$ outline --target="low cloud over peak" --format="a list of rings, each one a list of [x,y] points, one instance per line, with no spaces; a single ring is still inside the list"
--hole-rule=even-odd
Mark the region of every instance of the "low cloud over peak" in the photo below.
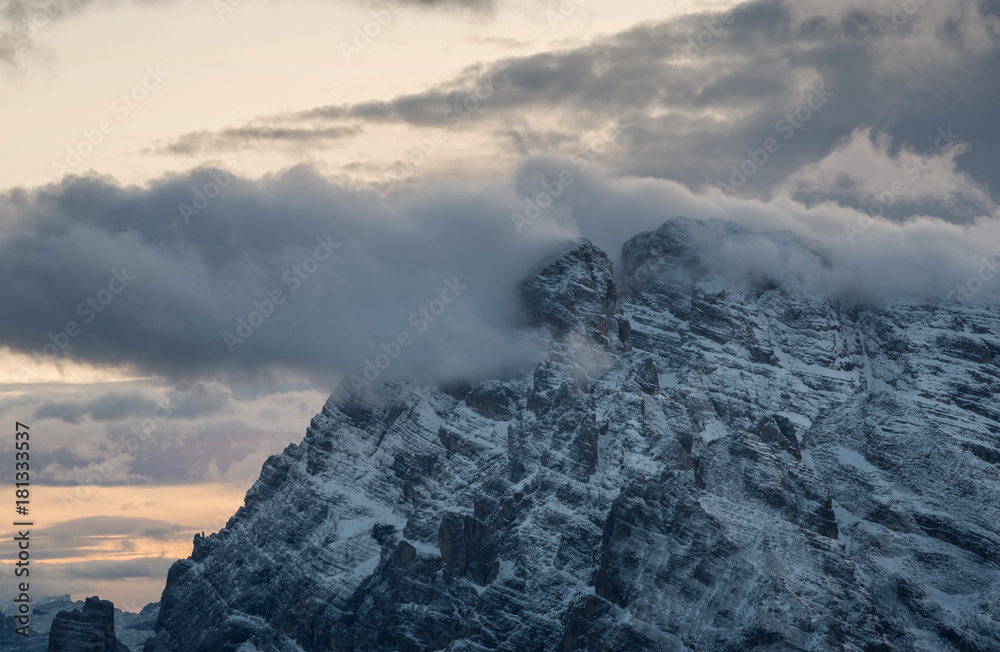
[[[0,287],[0,300],[22,319],[6,321],[0,336],[11,347],[43,356],[103,364],[129,365],[143,372],[177,378],[252,376],[280,367],[331,380],[356,370],[405,332],[415,341],[386,374],[434,379],[487,373],[530,359],[532,352],[518,346],[514,330],[521,318],[516,286],[557,241],[585,235],[616,259],[625,240],[677,216],[725,219],[758,230],[789,230],[816,240],[831,253],[832,269],[814,269],[814,281],[826,290],[851,292],[863,288],[873,296],[942,294],[997,242],[996,219],[985,216],[964,227],[924,216],[898,224],[828,202],[809,208],[785,197],[766,202],[728,198],[716,190],[697,195],[676,182],[613,178],[562,159],[534,159],[522,164],[512,182],[462,190],[445,185],[398,192],[387,197],[341,185],[300,168],[253,183],[210,168],[164,179],[145,188],[125,188],[98,178],[78,178],[31,192],[8,192],[0,201],[9,228],[0,245],[0,269],[24,282]],[[143,409],[125,394],[90,404],[51,404],[45,414],[69,420]],[[765,258],[747,251],[745,265],[763,265]]]

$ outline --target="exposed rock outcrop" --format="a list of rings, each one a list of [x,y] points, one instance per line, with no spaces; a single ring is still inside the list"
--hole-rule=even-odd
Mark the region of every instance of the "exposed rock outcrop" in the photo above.
[[[222,530],[196,542],[195,554],[171,567],[150,652],[219,652],[351,650],[410,651],[869,650],[1000,650],[1000,308],[902,302],[873,307],[811,292],[789,275],[736,279],[717,266],[732,239],[758,238],[829,265],[821,251],[788,233],[755,234],[732,224],[679,219],[630,240],[623,249],[621,293],[606,255],[585,240],[523,283],[523,295],[538,336],[549,340],[548,358],[520,374],[449,392],[432,387],[389,383],[326,404],[301,441],[266,462],[244,505]]]
[[[100,599],[95,596],[86,599],[82,609],[62,611],[57,614],[52,623],[49,637],[48,652],[130,652],[128,647],[117,641],[115,630],[115,612],[113,604],[109,601]]]

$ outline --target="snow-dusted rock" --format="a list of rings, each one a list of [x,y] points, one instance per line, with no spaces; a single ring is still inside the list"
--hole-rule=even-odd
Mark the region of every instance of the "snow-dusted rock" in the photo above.
[[[585,240],[526,281],[522,291],[537,332],[550,339],[549,357],[532,370],[458,391],[390,383],[347,398],[331,398],[309,426],[304,441],[269,459],[242,507],[222,531],[196,540],[192,556],[171,568],[149,652],[265,650],[564,650],[1000,650],[1000,309],[906,303],[869,307],[806,291],[791,275],[735,279],[716,270],[717,253],[735,238],[765,238],[798,256],[829,264],[818,249],[788,233],[756,234],[727,223],[677,219],[629,241],[623,249],[624,291],[619,293],[608,257]]]

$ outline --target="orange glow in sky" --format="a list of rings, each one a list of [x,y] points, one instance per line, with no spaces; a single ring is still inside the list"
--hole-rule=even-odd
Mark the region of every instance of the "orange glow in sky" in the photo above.
[[[33,597],[70,593],[75,600],[97,593],[124,610],[137,611],[147,603],[159,601],[168,568],[175,560],[187,557],[191,553],[193,533],[219,531],[242,504],[247,487],[216,483],[162,486],[59,487],[34,485],[31,497],[31,545],[32,561],[30,580],[34,588]],[[111,561],[123,569],[163,569],[159,577],[135,576],[104,580],[99,579],[108,565]],[[4,573],[0,589],[6,593],[14,578],[10,547],[6,547],[3,564]],[[9,542],[16,533],[12,528],[0,533],[0,538]]]

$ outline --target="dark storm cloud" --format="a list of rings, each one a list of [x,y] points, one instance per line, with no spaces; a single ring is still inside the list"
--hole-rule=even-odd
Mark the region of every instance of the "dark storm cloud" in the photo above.
[[[185,418],[192,419],[226,412],[234,407],[231,391],[227,388],[217,385],[205,383],[195,383],[185,391],[174,389],[169,390],[166,408],[172,418]]]
[[[781,148],[749,178],[744,189],[753,194],[769,189],[804,164],[822,158],[843,138],[865,124],[888,131],[895,139],[922,151],[933,144],[940,129],[952,126],[972,145],[960,162],[978,181],[990,181],[996,173],[987,156],[1000,142],[995,116],[1000,98],[1000,79],[994,73],[1000,61],[997,33],[978,31],[984,20],[974,6],[950,3],[948,12],[920,14],[910,18],[911,32],[883,36],[878,23],[892,11],[855,9],[840,17],[804,19],[795,15],[793,3],[761,2],[740,5],[717,37],[710,33],[713,17],[686,17],[658,25],[641,26],[603,42],[565,53],[549,53],[501,64],[492,74],[501,84],[496,97],[483,112],[513,110],[514,105],[566,113],[569,126],[585,128],[605,119],[617,119],[624,132],[619,143],[625,149],[615,167],[619,173],[675,179],[694,187],[730,181],[732,168],[748,158],[747,149],[760,150],[767,138],[774,138]],[[935,26],[947,22],[954,28],[944,37]],[[815,100],[815,88],[830,94],[823,104]],[[979,37],[974,47],[966,36],[970,29]],[[692,48],[692,41],[706,44],[700,51]]]
[[[512,360],[510,329],[517,316],[516,284],[557,237],[567,234],[546,220],[522,238],[507,219],[518,203],[504,182],[465,192],[435,182],[386,198],[347,184],[337,185],[302,167],[258,182],[229,179],[218,197],[219,172],[200,170],[163,179],[146,188],[122,187],[99,177],[75,178],[32,191],[10,191],[0,198],[0,225],[9,225],[0,247],[0,273],[16,281],[0,287],[0,301],[20,319],[3,323],[0,341],[22,351],[48,351],[89,362],[123,364],[176,378],[261,372],[277,365],[331,378],[357,369],[403,332],[417,330],[411,316],[442,293],[446,281],[468,287],[386,373],[434,378],[479,373]],[[983,188],[997,172],[983,154],[997,147],[997,41],[986,5],[927,5],[898,32],[883,36],[879,21],[891,5],[824,4],[812,14],[800,5],[769,1],[742,5],[729,17],[705,15],[640,26],[580,48],[539,54],[470,69],[442,87],[385,102],[319,108],[287,117],[298,131],[323,120],[439,125],[448,104],[465,100],[475,84],[488,84],[493,93],[475,114],[483,129],[501,136],[513,160],[544,149],[580,147],[579,134],[616,122],[622,131],[600,162],[620,174],[675,179],[694,189],[732,180],[731,171],[772,137],[781,147],[751,173],[742,193],[761,194],[778,189],[818,207],[827,199],[862,205],[881,191],[857,176],[876,163],[889,182],[902,153],[925,151],[951,126],[962,135],[961,151],[951,148],[899,203],[909,216],[944,212],[950,220],[967,222],[974,216],[947,210],[955,198],[984,213],[993,207]],[[600,208],[603,215],[627,216],[635,201],[601,176],[558,202],[571,222]],[[518,172],[517,196],[538,192],[533,162]],[[888,134],[885,148],[844,144],[856,133]],[[684,212],[667,203],[651,211],[643,229]],[[616,248],[635,231],[618,218]],[[887,256],[886,278],[910,264]],[[708,214],[740,213],[743,203],[726,209],[700,207]],[[874,230],[866,233],[865,243],[882,242]],[[607,227],[590,220],[584,234]],[[837,180],[834,193],[822,189],[828,179]],[[809,117],[792,123],[797,109]],[[267,317],[247,326],[252,314]]]
[[[115,420],[149,414],[155,409],[156,403],[147,397],[140,394],[121,394],[115,393],[99,397],[89,402],[71,401],[47,401],[38,407],[35,412],[35,419],[55,418],[70,423],[77,423],[85,416],[89,416],[96,421]]]
[[[174,418],[190,419],[214,415],[232,408],[232,393],[220,386],[203,383],[196,383],[187,391],[172,389],[167,392],[167,400],[158,401],[146,393],[134,392],[126,393],[114,392],[99,394],[80,400],[45,400],[35,410],[35,419],[53,418],[69,423],[78,423],[86,416],[95,421],[109,422],[147,417],[160,409]]]
[[[385,101],[323,106],[288,116],[319,135],[332,123],[404,123],[419,127],[443,125],[447,110],[465,102],[477,80],[484,80],[496,91],[474,111],[479,130],[495,134],[495,146],[510,158],[541,154],[569,154],[588,144],[594,132],[612,120],[623,129],[615,153],[603,157],[602,164],[623,174],[675,179],[695,188],[727,183],[743,195],[767,195],[795,169],[823,158],[838,142],[859,128],[870,127],[920,151],[933,146],[940,129],[954,128],[969,146],[959,164],[980,185],[996,185],[1000,178],[988,155],[1000,144],[1000,128],[994,117],[1000,109],[1000,30],[996,29],[997,3],[926,3],[894,27],[892,2],[803,4],[768,0],[742,4],[731,13],[686,16],[656,24],[645,24],[577,48],[506,59],[489,66],[474,66],[443,86]],[[733,171],[761,148],[772,137],[779,148],[743,182]],[[934,214],[966,222],[970,214],[950,215],[946,205],[934,208]]]
[[[12,191],[0,197],[0,222],[11,224],[0,245],[0,274],[14,281],[0,286],[0,301],[25,319],[4,321],[1,341],[21,350],[93,362],[136,365],[139,369],[173,377],[199,377],[216,372],[255,373],[276,364],[330,378],[357,366],[406,329],[418,340],[394,366],[393,373],[419,369],[433,376],[510,358],[509,326],[515,316],[517,283],[545,246],[545,242],[521,239],[511,227],[504,202],[495,197],[441,190],[410,196],[404,204],[325,181],[303,168],[256,183],[234,178],[205,208],[194,192],[212,194],[213,173],[203,170],[163,180],[146,189],[121,187],[99,178],[76,178],[34,191]],[[427,325],[410,317],[457,281],[462,296]],[[260,309],[268,318],[230,352],[223,333],[237,334],[241,322]],[[439,355],[449,347],[459,351],[479,351],[476,360],[459,355]],[[48,409],[78,416],[85,406],[60,406]],[[182,216],[181,208],[203,206],[200,214]],[[283,293],[277,305],[272,304],[275,291]]]
[[[152,183],[148,188],[122,187],[98,178],[75,178],[33,191],[11,191],[0,197],[0,212],[10,227],[0,243],[0,275],[12,281],[0,286],[0,303],[17,318],[0,324],[0,342],[15,349],[100,364],[117,364],[176,379],[251,376],[281,367],[326,380],[357,372],[405,331],[414,344],[398,353],[384,376],[410,376],[430,380],[493,374],[530,360],[534,352],[519,344],[513,330],[519,322],[518,284],[556,244],[578,233],[589,237],[615,257],[625,239],[679,215],[729,219],[758,228],[818,229],[834,246],[835,271],[811,270],[828,287],[864,287],[926,292],[942,290],[963,268],[962,256],[975,262],[995,236],[990,219],[969,230],[926,221],[895,233],[883,225],[865,226],[859,242],[845,238],[844,224],[854,224],[860,214],[846,209],[806,209],[786,199],[772,204],[684,194],[674,182],[616,180],[557,159],[536,159],[522,164],[513,182],[463,190],[440,185],[383,196],[331,182],[302,167],[256,182],[231,178],[218,196],[209,184],[223,179],[218,171],[202,170]],[[576,179],[545,217],[519,231],[510,214],[524,211],[523,197],[535,197],[565,171]],[[134,411],[143,401],[138,397],[107,397],[94,401],[44,406],[45,414],[69,419]],[[229,391],[204,388],[169,398],[179,414],[204,415],[231,410]],[[164,447],[185,439],[170,421],[156,432]],[[213,459],[238,460],[247,453],[236,448]],[[202,206],[186,224],[178,207]],[[930,238],[938,249],[914,248],[913,242]],[[435,299],[443,313],[421,316]],[[206,207],[192,196],[213,197]],[[126,285],[111,283],[118,276],[129,279]]]

